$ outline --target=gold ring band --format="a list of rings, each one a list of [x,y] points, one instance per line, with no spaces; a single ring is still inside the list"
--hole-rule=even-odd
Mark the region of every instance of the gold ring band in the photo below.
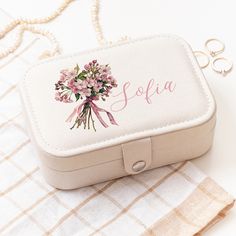
[[[225,44],[221,41],[215,38],[210,38],[212,39],[208,39],[205,43],[205,47],[212,57],[214,57],[223,52],[224,52],[225,48]],[[213,42],[215,42],[221,45],[221,47],[217,50],[215,50],[211,49],[209,44]]]
[[[233,62],[230,60],[223,57],[217,57],[219,58],[215,58],[212,62],[212,66],[211,64],[213,70],[216,72],[221,74],[225,76],[228,73],[232,70],[233,66]],[[216,62],[218,61],[223,61],[227,63],[225,68],[223,69],[219,67],[216,66]]]
[[[194,51],[194,54],[201,69],[205,68],[209,65],[210,61],[209,57],[208,56],[205,52],[201,51]],[[205,63],[204,62],[203,64],[199,62],[201,61],[197,59],[201,56],[202,56],[206,58],[207,59]]]

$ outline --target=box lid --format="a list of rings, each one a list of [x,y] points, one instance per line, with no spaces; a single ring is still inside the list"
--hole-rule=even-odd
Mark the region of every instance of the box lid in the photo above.
[[[20,88],[26,112],[34,138],[41,149],[48,154],[59,157],[66,157],[124,143],[134,140],[196,126],[205,122],[211,118],[215,110],[215,103],[201,70],[188,44],[183,40],[175,36],[165,35],[161,35],[135,40],[125,43],[52,59],[38,63],[29,69],[20,84]],[[85,98],[72,103],[63,103],[55,100],[55,84],[59,79],[61,69],[74,68],[77,63],[81,69],[94,59],[103,66],[109,64],[112,75],[116,80],[118,86],[113,88],[106,100],[92,100],[94,108],[92,112],[96,131],[92,128],[86,130],[82,127],[70,129],[73,123],[65,122],[74,109],[83,109]],[[72,120],[76,118],[76,114]]]

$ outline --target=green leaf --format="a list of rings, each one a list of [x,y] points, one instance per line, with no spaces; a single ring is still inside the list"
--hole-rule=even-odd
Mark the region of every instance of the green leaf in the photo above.
[[[83,71],[78,75],[78,79],[82,80],[86,79],[86,76],[87,72]]]
[[[80,94],[78,92],[76,95],[75,93],[76,100],[77,102],[80,98]]]
[[[91,93],[92,96],[96,96],[97,94],[93,89]]]
[[[102,88],[99,90],[99,93],[103,93],[105,90],[106,89]]]

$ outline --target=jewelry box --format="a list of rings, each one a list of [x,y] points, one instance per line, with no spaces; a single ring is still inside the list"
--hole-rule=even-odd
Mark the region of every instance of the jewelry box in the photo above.
[[[189,45],[182,39],[176,36],[166,35],[159,35],[130,41],[71,55],[63,56],[43,61],[31,67],[25,75],[19,86],[27,123],[32,141],[37,151],[40,160],[42,173],[49,184],[60,189],[73,189],[129,175],[137,174],[150,169],[198,157],[207,152],[212,144],[216,119],[216,108],[214,99],[202,72]]]

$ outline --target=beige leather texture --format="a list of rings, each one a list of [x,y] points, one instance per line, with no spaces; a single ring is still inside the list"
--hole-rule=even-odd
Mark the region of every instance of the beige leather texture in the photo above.
[[[137,174],[148,169],[197,157],[206,152],[211,146],[214,134],[216,108],[214,100],[204,77],[188,44],[183,40],[175,36],[161,35],[136,40],[116,45],[67,56],[60,57],[42,62],[29,69],[20,85],[20,89],[30,135],[39,155],[42,165],[42,169],[46,179],[51,185],[63,189],[72,189],[112,179],[130,174]],[[97,131],[80,128],[71,130],[71,125],[64,121],[78,103],[64,104],[54,100],[54,84],[58,79],[60,70],[71,67],[72,69],[76,64],[83,65],[94,59],[111,66],[112,73],[118,82],[118,86],[106,102],[98,101],[97,104],[112,113],[118,125],[105,128],[96,120]]]

